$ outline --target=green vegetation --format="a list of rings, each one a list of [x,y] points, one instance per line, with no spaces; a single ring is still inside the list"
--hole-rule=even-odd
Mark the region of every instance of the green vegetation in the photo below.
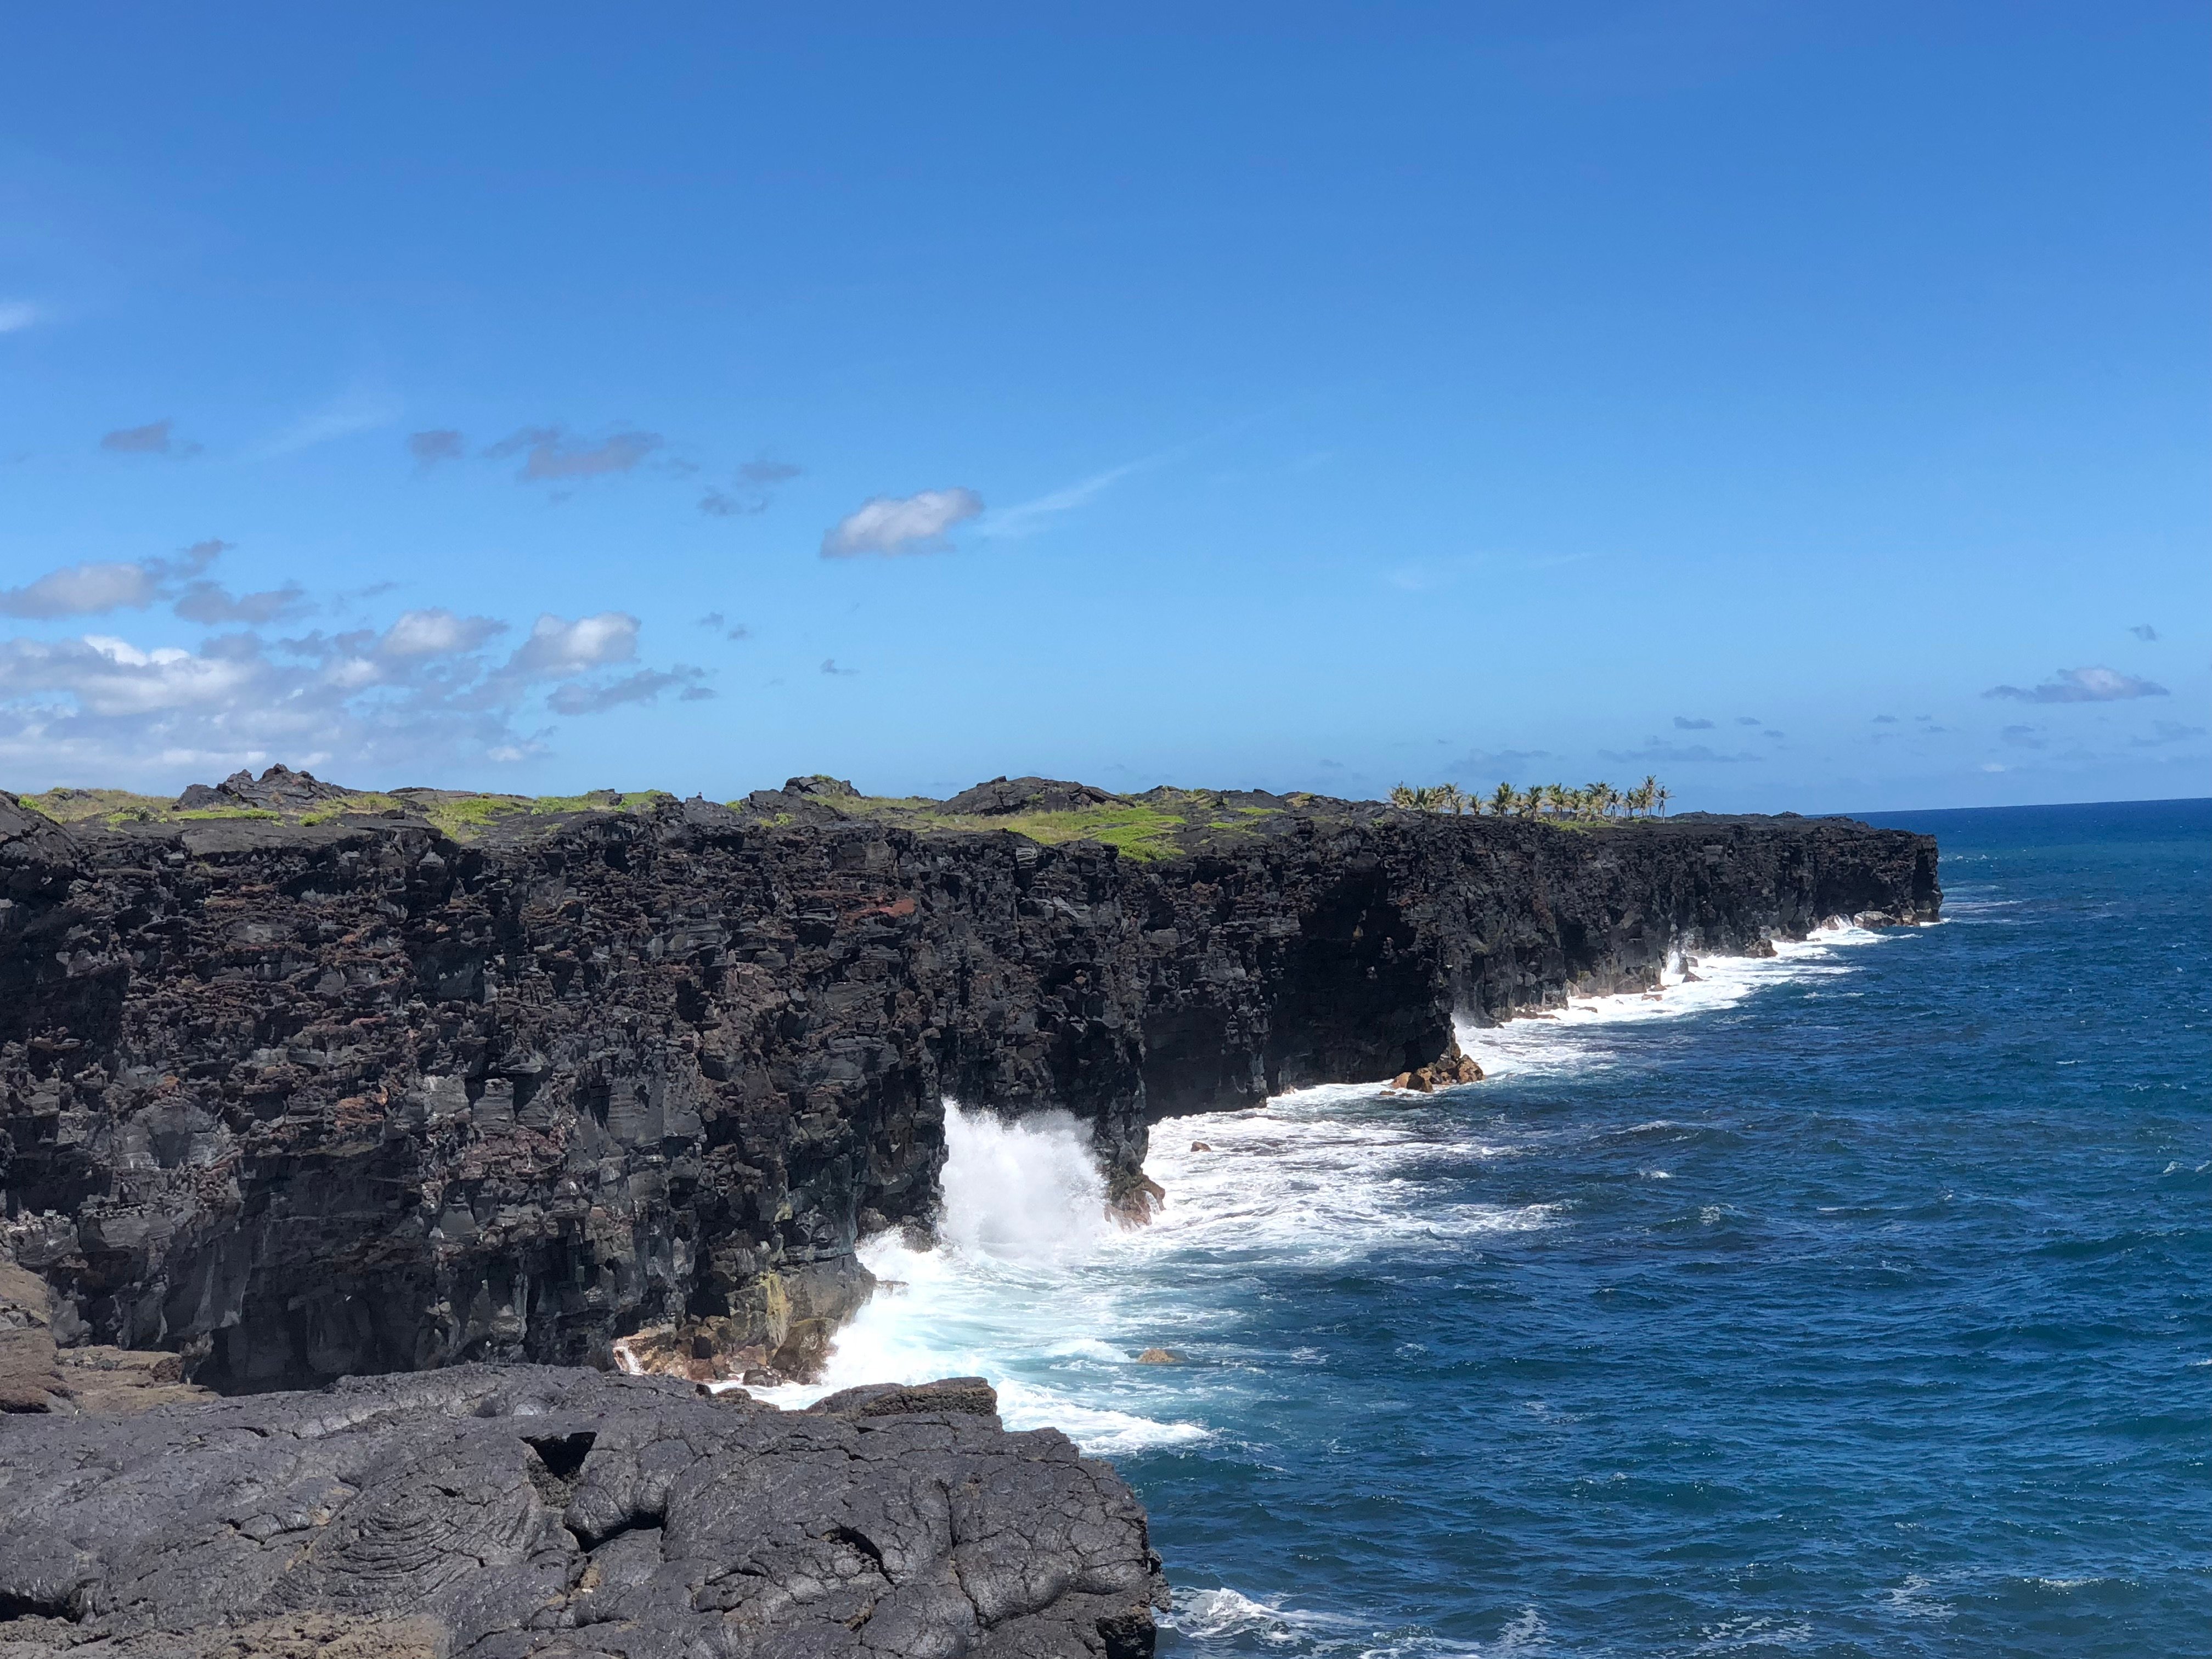
[[[1010,831],[1046,846],[1086,839],[1115,847],[1125,855],[1141,861],[1174,856],[1181,850],[1175,833],[1190,823],[1188,817],[1138,802],[1104,804],[1075,810],[993,815],[946,813],[939,803],[927,799],[824,795],[813,799],[848,817],[895,824],[918,830]],[[1243,823],[1216,823],[1207,827],[1242,831]]]
[[[414,789],[392,799],[393,804],[419,813],[438,830],[458,841],[471,841],[493,826],[514,816],[542,817],[562,814],[645,811],[675,797],[659,789],[629,793],[603,789],[580,795],[536,797],[512,794],[471,793]]]
[[[133,822],[153,822],[169,814],[172,803],[165,798],[141,795],[121,790],[58,787],[37,795],[20,796],[24,805],[59,823],[75,823],[98,821],[113,826]]]
[[[279,811],[240,802],[179,809],[172,799],[122,791],[61,788],[23,798],[25,804],[58,823],[117,827],[231,820],[291,822],[308,826],[337,823],[352,816],[371,816],[421,821],[457,842],[469,842],[489,834],[526,831],[556,817],[582,814],[647,812],[676,799],[667,792],[599,790],[581,794],[545,797],[412,787],[393,792],[360,792]],[[807,796],[811,805],[851,819],[926,831],[1009,832],[1047,846],[1085,841],[1103,844],[1140,862],[1171,858],[1205,845],[1253,836],[1285,806],[1226,792],[1158,788],[1135,799],[1115,799],[1073,808],[996,814],[947,812],[941,801],[919,797],[871,797],[843,793],[842,787]],[[728,803],[754,823],[771,829],[816,819],[813,811],[760,811],[747,799]],[[1310,805],[1316,797],[1292,797],[1291,806]]]
[[[1649,775],[1640,784],[1625,792],[1601,781],[1578,788],[1552,783],[1519,790],[1502,782],[1487,799],[1467,793],[1453,784],[1425,787],[1395,786],[1390,793],[1390,805],[1404,809],[1434,813],[1482,813],[1486,808],[1492,816],[1535,817],[1559,822],[1583,823],[1664,812],[1672,793]]]
[[[347,814],[380,814],[404,808],[404,804],[397,797],[383,793],[363,793],[323,803],[302,815],[300,821],[304,824],[313,825],[333,821]]]
[[[1047,846],[1085,839],[1116,848],[1126,856],[1143,862],[1175,855],[1179,848],[1174,832],[1186,824],[1186,818],[1142,805],[1096,805],[1074,811],[1018,814],[994,817],[945,817],[942,827],[975,830],[1007,830]]]

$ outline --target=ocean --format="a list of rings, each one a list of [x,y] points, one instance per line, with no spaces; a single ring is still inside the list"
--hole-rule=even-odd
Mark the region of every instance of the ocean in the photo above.
[[[1176,1592],[1162,1652],[1183,1656],[2212,1655],[2212,800],[1882,815],[1941,837],[1946,921],[1929,929],[1825,932],[1766,962],[1705,960],[1665,991],[1461,1034],[1491,1080],[1427,1098],[1341,1085],[1157,1126],[1148,1169],[1170,1195],[1153,1226],[1115,1228],[1074,1123],[952,1110],[943,1244],[920,1253],[886,1237],[866,1253],[888,1286],[841,1337],[824,1386],[977,1372],[994,1380],[1012,1426],[1056,1425],[1118,1466],[1144,1498]]]

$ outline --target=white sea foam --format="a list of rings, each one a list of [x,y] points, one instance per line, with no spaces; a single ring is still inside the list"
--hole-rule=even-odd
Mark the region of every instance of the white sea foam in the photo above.
[[[1108,1455],[1204,1440],[1209,1430],[1180,1416],[1177,1391],[1143,1377],[1157,1370],[1134,1364],[1136,1353],[1158,1343],[1133,1308],[1148,1287],[1121,1283],[1101,1260],[1121,1232],[1106,1219],[1103,1184],[1082,1127],[1066,1113],[1044,1113],[1011,1122],[947,1102],[945,1206],[937,1248],[916,1250],[894,1232],[864,1243],[860,1258],[885,1285],[836,1338],[823,1377],[816,1384],[757,1389],[756,1395],[787,1408],[804,1406],[833,1390],[871,1382],[921,1382],[951,1375],[984,1375],[998,1388],[1003,1417],[1012,1428],[1059,1427],[1091,1453]]]
[[[1252,1599],[1233,1589],[1201,1589],[1175,1595],[1173,1604],[1159,1622],[1185,1636],[1201,1640],[1253,1636],[1266,1643],[1286,1644],[1296,1641],[1301,1627],[1327,1626],[1340,1621],[1285,1610],[1278,1605]]]
[[[1165,1120],[1153,1127],[1147,1171],[1170,1194],[1151,1226],[1127,1230],[1110,1221],[1085,1127],[1064,1112],[1009,1121],[948,1101],[939,1243],[918,1251],[896,1232],[865,1243],[860,1255],[885,1285],[837,1337],[819,1382],[754,1391],[788,1408],[859,1383],[981,1374],[994,1382],[1010,1426],[1058,1426],[1092,1454],[1116,1455],[1206,1443],[1233,1411],[1256,1357],[1238,1345],[1244,1302],[1234,1283],[1255,1269],[1335,1268],[1376,1255],[1458,1250],[1472,1239],[1541,1235],[1574,1224],[1569,1206],[1474,1202],[1463,1197],[1469,1165],[1519,1157],[1534,1146],[1494,1126],[1476,1134],[1448,1098],[1410,1100],[1373,1084],[1324,1085],[1279,1097],[1259,1109]],[[1671,983],[1659,997],[1577,999],[1558,1018],[1461,1033],[1487,1070],[1508,1075],[1625,1062],[1650,1023],[1734,1006],[1759,988],[1849,971],[1840,953],[1880,936],[1848,927],[1779,946],[1772,960],[1705,959],[1698,984]],[[1153,1347],[1178,1352],[1182,1364],[1141,1364],[1137,1356]],[[1663,1133],[1684,1126],[1661,1120],[1627,1132]],[[1286,1365],[1323,1357],[1287,1353],[1257,1361]]]
[[[1462,1045],[1492,1077],[1598,1069],[1632,1061],[1638,1028],[1735,1007],[1759,990],[1779,985],[1818,983],[1853,971],[1843,953],[1881,940],[1884,934],[1845,923],[1831,923],[1802,941],[1777,941],[1773,957],[1698,957],[1694,968],[1674,963],[1657,992],[1570,999],[1565,1006],[1487,1027],[1462,1019],[1455,1031]]]

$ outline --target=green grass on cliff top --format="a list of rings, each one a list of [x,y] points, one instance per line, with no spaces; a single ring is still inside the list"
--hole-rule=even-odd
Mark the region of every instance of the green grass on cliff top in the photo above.
[[[1212,792],[1154,789],[1145,799],[1120,800],[1073,810],[993,815],[950,813],[928,799],[826,795],[813,798],[846,816],[916,830],[977,832],[1010,831],[1045,846],[1087,840],[1114,847],[1126,856],[1142,862],[1173,857],[1187,850],[1187,838],[1194,831],[1211,840],[1252,833],[1256,820],[1280,809],[1261,805],[1230,805]]]
[[[401,812],[419,816],[456,841],[470,841],[511,814],[538,817],[583,812],[639,811],[672,797],[664,791],[624,792],[600,790],[585,795],[539,797],[411,789],[392,793],[362,792],[316,802],[294,813],[240,805],[179,809],[172,799],[119,790],[60,787],[18,798],[27,806],[58,823],[118,828],[131,824],[172,824],[227,821],[294,821],[310,826],[338,821],[349,815],[381,816]]]
[[[361,792],[286,813],[240,805],[179,810],[170,799],[118,790],[61,787],[21,798],[25,805],[58,823],[111,827],[233,820],[295,821],[308,826],[334,822],[352,815],[418,817],[455,841],[472,842],[496,826],[520,828],[528,821],[564,814],[643,811],[674,798],[664,791],[620,792],[606,788],[580,795],[545,797],[415,788],[390,793]],[[1009,832],[1047,846],[1080,841],[1099,842],[1139,862],[1173,857],[1188,849],[1191,841],[1248,835],[1274,807],[1231,804],[1214,793],[1162,788],[1137,799],[1124,799],[1066,811],[987,815],[945,813],[938,801],[917,797],[817,796],[812,799],[846,817],[924,831]]]

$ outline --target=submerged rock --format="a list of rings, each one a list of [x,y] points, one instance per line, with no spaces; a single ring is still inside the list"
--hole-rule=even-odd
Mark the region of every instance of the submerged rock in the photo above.
[[[6,1659],[234,1659],[283,1655],[692,1659],[694,1656],[979,1656],[979,1659],[1145,1659],[1166,1593],[1141,1507],[1118,1477],[1051,1430],[1008,1433],[979,1378],[835,1395],[808,1413],[785,1413],[734,1397],[711,1400],[674,1381],[533,1367],[465,1366],[431,1374],[347,1381],[324,1391],[161,1407],[130,1418],[14,1417],[0,1419],[0,1648]]]

